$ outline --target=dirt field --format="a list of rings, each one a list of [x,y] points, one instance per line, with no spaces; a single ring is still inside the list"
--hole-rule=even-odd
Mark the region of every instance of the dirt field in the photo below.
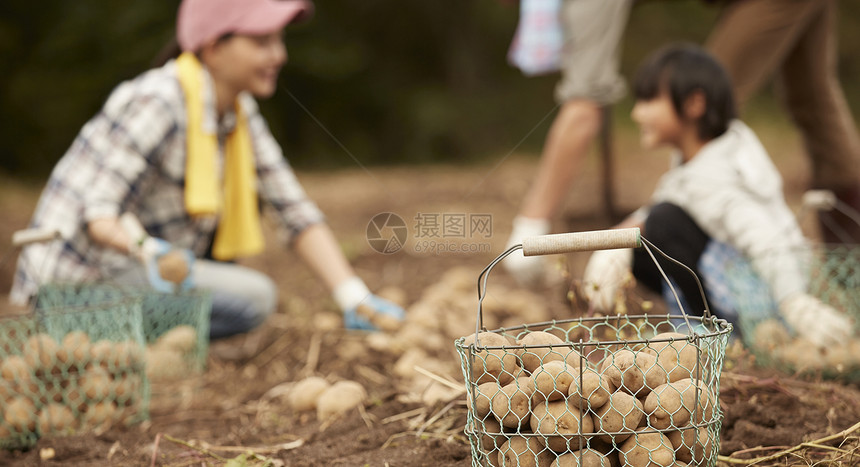
[[[43,466],[149,465],[430,466],[470,466],[470,447],[462,431],[466,416],[465,398],[455,390],[463,382],[453,340],[474,331],[475,322],[475,282],[481,269],[502,250],[509,232],[510,220],[534,169],[534,159],[512,158],[484,166],[399,168],[299,174],[309,193],[322,207],[359,274],[375,289],[392,285],[404,290],[409,305],[423,300],[429,292],[461,294],[464,308],[438,316],[440,344],[417,360],[403,361],[409,350],[378,337],[343,331],[332,300],[292,253],[279,248],[271,231],[267,254],[248,262],[274,277],[282,293],[278,313],[252,334],[212,344],[206,373],[175,383],[153,384],[150,420],[135,426],[60,438],[42,438],[31,451],[0,453],[0,465]],[[722,376],[720,400],[724,413],[720,454],[740,458],[765,456],[851,428],[848,433],[756,465],[811,465],[824,459],[832,460],[819,465],[860,465],[857,423],[860,419],[860,388],[858,384],[781,374],[755,366],[751,356],[741,347],[731,347]],[[367,405],[338,420],[320,423],[313,412],[293,413],[283,396],[291,383],[311,374],[333,381],[348,379],[362,383],[370,396]],[[630,152],[618,174],[618,201],[624,211],[644,201],[665,165],[664,155],[642,155],[622,143],[620,150]],[[609,227],[599,201],[600,185],[593,159],[573,191],[558,229],[581,230]],[[39,189],[6,178],[0,189],[0,207],[5,219],[0,228],[0,245],[8,245],[12,230],[25,226]],[[454,239],[416,235],[416,226],[445,213],[453,215],[491,214],[492,233],[468,235]],[[379,212],[394,212],[405,220],[410,236],[401,251],[387,256],[373,251],[366,241],[366,225]],[[567,299],[568,283],[560,283],[531,295],[551,317],[564,318],[575,313]],[[796,200],[805,181],[797,149],[777,161],[787,180],[790,199]],[[580,275],[587,255],[560,256],[556,262],[575,279]],[[506,290],[517,288],[502,271],[491,276],[491,287]],[[0,273],[0,288],[8,291],[11,269],[7,264]],[[455,277],[468,277],[464,292],[452,285]],[[40,455],[50,448],[54,455],[42,461]],[[416,363],[427,371],[421,374],[413,368]],[[428,251],[435,240],[436,253]]]

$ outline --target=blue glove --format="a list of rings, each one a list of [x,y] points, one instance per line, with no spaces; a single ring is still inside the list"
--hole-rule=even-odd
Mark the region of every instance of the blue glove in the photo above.
[[[188,249],[176,249],[163,239],[152,237],[147,237],[140,246],[139,257],[146,270],[147,278],[150,284],[156,291],[164,293],[172,293],[178,290],[187,290],[193,287],[193,266],[195,258],[194,254]],[[170,252],[179,253],[186,264],[187,269],[187,273],[184,279],[178,284],[167,280],[161,277],[159,270],[159,260],[165,255]]]
[[[399,306],[387,300],[373,294],[370,294],[357,306],[344,311],[344,324],[347,329],[357,330],[376,331],[382,330],[387,331],[393,331],[399,328],[405,316],[404,310]]]

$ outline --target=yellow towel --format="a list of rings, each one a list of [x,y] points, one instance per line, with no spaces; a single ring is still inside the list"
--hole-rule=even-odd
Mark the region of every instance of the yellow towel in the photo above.
[[[246,118],[237,101],[234,106],[237,120],[235,129],[226,139],[223,190],[219,190],[217,169],[218,143],[216,134],[205,132],[203,126],[204,103],[202,94],[203,84],[203,68],[194,54],[185,51],[177,60],[178,78],[185,96],[187,115],[187,149],[185,199],[186,210],[191,215],[220,215],[219,224],[215,236],[212,256],[220,261],[260,253],[264,247],[257,197],[253,149]]]

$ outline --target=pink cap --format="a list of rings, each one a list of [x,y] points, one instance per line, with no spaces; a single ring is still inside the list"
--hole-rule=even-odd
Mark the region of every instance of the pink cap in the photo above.
[[[182,50],[195,52],[206,43],[228,33],[247,34],[267,34],[278,30],[290,23],[308,18],[312,14],[313,6],[308,0],[183,0],[179,8],[177,23],[177,40]]]

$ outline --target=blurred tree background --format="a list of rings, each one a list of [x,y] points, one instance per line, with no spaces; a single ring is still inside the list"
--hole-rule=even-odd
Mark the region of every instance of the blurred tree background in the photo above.
[[[354,165],[353,157],[365,165],[481,161],[513,150],[538,151],[554,111],[552,95],[557,75],[528,78],[506,63],[506,54],[518,17],[517,3],[494,0],[464,0],[441,2],[378,0],[319,0],[311,22],[288,29],[286,38],[290,59],[282,74],[280,92],[261,106],[292,165],[307,169]],[[43,0],[40,4],[14,1],[0,3],[0,109],[0,170],[18,176],[44,177],[69,145],[81,126],[97,111],[115,85],[151,67],[157,54],[172,38],[178,0],[163,1]],[[628,77],[645,55],[664,43],[678,40],[703,41],[720,11],[699,0],[649,0],[635,6],[625,38],[622,70]],[[841,78],[853,110],[860,106],[860,2],[842,0],[839,29]],[[619,104],[615,120],[626,123],[630,99]],[[766,95],[755,102],[768,111],[780,111]]]

